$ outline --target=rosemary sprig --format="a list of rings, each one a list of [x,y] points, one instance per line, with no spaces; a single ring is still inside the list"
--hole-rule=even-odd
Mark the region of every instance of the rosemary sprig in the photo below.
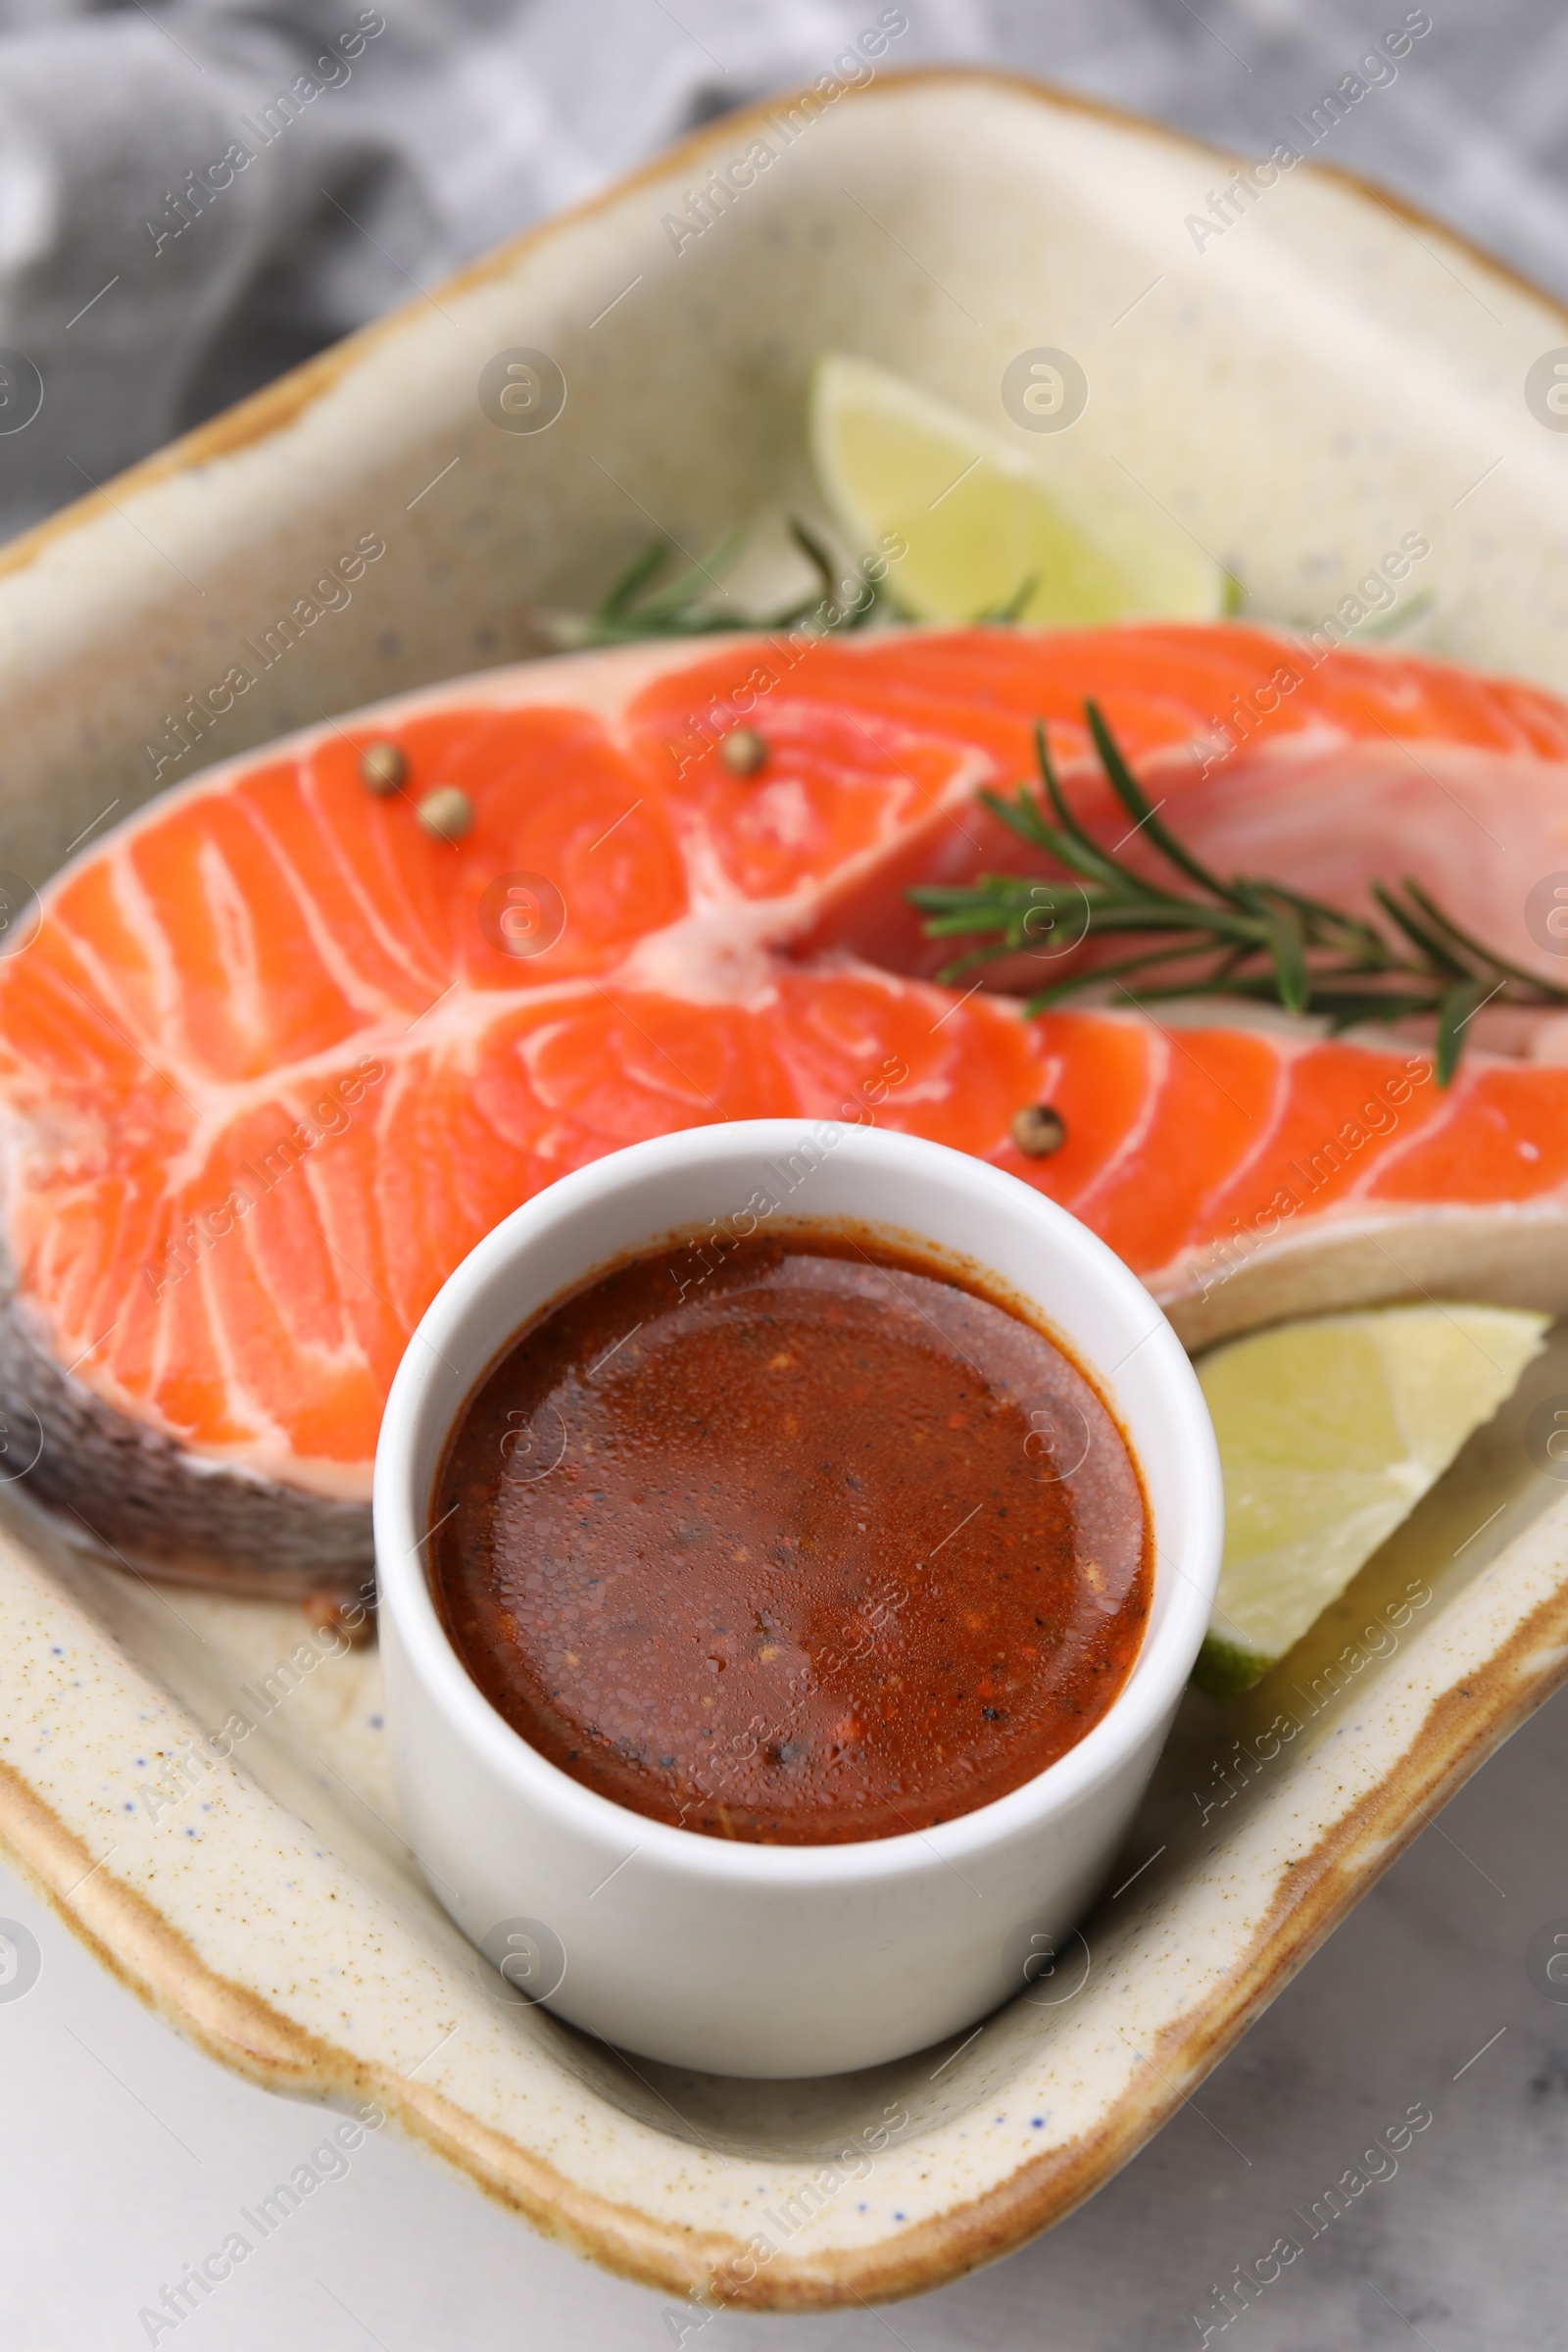
[[[806,597],[782,611],[761,614],[743,611],[730,600],[722,582],[742,552],[746,534],[733,528],[706,555],[666,575],[677,551],[675,543],[661,533],[643,548],[590,614],[550,614],[551,631],[561,643],[573,647],[617,645],[654,638],[682,638],[713,633],[767,630],[795,625],[830,608],[826,625],[847,630],[865,626],[885,602],[884,590],[860,572],[861,589],[852,603],[840,603],[845,571],[812,530],[793,517],[788,531],[817,575],[817,584]]]
[[[1034,730],[1041,787],[979,796],[992,812],[1031,849],[1053,859],[1070,880],[985,874],[969,885],[921,885],[906,895],[928,913],[927,937],[980,940],[942,971],[948,982],[997,959],[1057,941],[1062,956],[1089,937],[1149,934],[1155,944],[1116,960],[1070,972],[1036,993],[1024,1009],[1031,1015],[1111,981],[1138,1004],[1197,996],[1249,998],[1326,1018],[1331,1033],[1418,1014],[1436,1017],[1436,1078],[1446,1087],[1456,1069],[1471,1017],[1488,1002],[1539,1007],[1568,1005],[1568,988],[1555,986],[1508,959],[1455,923],[1412,876],[1371,888],[1387,928],[1265,879],[1215,875],[1178,839],[1139,785],[1097,705],[1085,702],[1089,727],[1109,787],[1139,832],[1174,872],[1173,880],[1149,880],[1094,839],[1069,807],[1051,761],[1044,726]]]

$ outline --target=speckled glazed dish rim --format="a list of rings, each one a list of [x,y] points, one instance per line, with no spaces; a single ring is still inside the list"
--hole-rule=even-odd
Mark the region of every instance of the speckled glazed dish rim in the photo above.
[[[374,2097],[408,2133],[548,2233],[611,2268],[666,2290],[753,2308],[818,2309],[922,2291],[1006,2252],[1071,2211],[1156,2131],[1455,1788],[1568,1676],[1568,1504],[1555,1502],[1503,1550],[1483,1537],[1394,1659],[1369,1671],[1283,1768],[1198,1838],[1184,1771],[1211,1763],[1201,1724],[1185,1749],[1181,1723],[1162,1766],[1175,1811],[1140,1817],[1152,1853],[1131,1896],[1089,1923],[1104,2000],[1132,1984],[1160,1987],[1130,2058],[1107,2024],[1066,2008],[1017,2056],[1024,2026],[1008,2011],[941,2074],[962,2110],[923,2109],[886,2164],[911,2207],[855,2233],[840,2205],[823,2236],[780,2243],[760,2263],[742,2193],[760,2156],[715,2182],[703,2146],[644,2127],[630,2086],[588,2080],[587,2059],[552,2063],[504,2124],[421,2043],[370,2042],[319,2022],[300,1993],[313,1923],[294,1931],[300,1970],[263,1991],[241,1950],[214,1960],[217,1896],[200,1876],[144,1893],[69,1767],[112,1716],[119,1736],[173,1740],[191,1721],[129,1610],[140,1589],[92,1587],[46,1545],[0,1533],[6,1639],[0,1658],[0,1841],[107,1968],[210,2054],[264,2086],[348,2105]],[[14,663],[4,759],[24,779],[9,806],[47,867],[116,789],[167,690],[156,682],[159,556],[114,536],[125,510],[160,531],[220,530],[250,460],[280,450],[278,501],[300,442],[347,381],[416,336],[418,302],[296,371],[0,552],[0,635]],[[1519,406],[1513,359],[1568,340],[1568,314],[1441,227],[1345,175],[1303,165],[1292,187],[1240,226],[1309,293],[1337,259],[1348,273],[1370,251],[1375,291],[1354,280],[1383,331],[1406,242],[1434,282],[1403,357],[1445,355],[1458,383],[1477,334],[1472,276],[1506,322],[1509,414]],[[992,125],[1079,148],[1108,206],[1125,176],[1188,173],[1195,189],[1235,160],[1165,129],[1004,75],[945,72],[887,77],[845,97],[818,137],[838,172],[891,121],[889,169],[946,128],[971,176],[984,169]],[[760,108],[719,122],[625,182],[461,273],[436,294],[458,308],[596,238],[629,196],[671,201],[765,120]],[[1543,566],[1529,563],[1529,603],[1491,576],[1455,647],[1501,667],[1497,633],[1540,626],[1522,664],[1565,682],[1564,634],[1547,637]],[[302,1852],[303,1824],[232,1766],[234,1812],[255,1852]],[[1028,2100],[1050,2094],[1064,2117],[1050,2140],[986,2143],[995,2081]],[[1486,544],[1462,474],[1454,480],[1453,574],[1462,580]],[[273,703],[251,697],[261,738],[303,722],[286,701],[318,657],[304,646]],[[97,1682],[88,1700],[43,1685],[41,1660],[63,1645]],[[1388,381],[1385,415],[1402,448],[1422,419],[1409,383]],[[62,584],[80,604],[80,623],[45,642],[44,602]],[[345,704],[387,691],[364,658],[343,663]],[[974,234],[990,252],[1005,223],[976,196]],[[1236,309],[1213,340],[1229,368],[1248,316]],[[295,502],[327,497],[330,466],[296,485]],[[1468,464],[1475,434],[1445,426],[1447,455]],[[365,449],[338,421],[338,470]],[[104,688],[104,645],[118,649],[123,674]],[[1325,1640],[1349,1639],[1350,1618],[1329,1611]],[[1255,1736],[1244,1701],[1222,1734]],[[1148,301],[1119,332],[1136,336],[1158,303]],[[434,640],[442,590],[424,581]],[[423,498],[439,458],[402,493]],[[1465,420],[1494,426],[1479,392]],[[332,643],[351,648],[352,615]]]

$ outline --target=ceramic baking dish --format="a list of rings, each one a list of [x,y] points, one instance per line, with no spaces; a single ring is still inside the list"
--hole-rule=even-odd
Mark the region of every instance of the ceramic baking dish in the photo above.
[[[1422,643],[1568,687],[1568,447],[1525,401],[1526,371],[1568,339],[1560,311],[1437,227],[1338,175],[1298,167],[1200,238],[1233,161],[1183,138],[1001,76],[936,72],[730,118],[581,210],[536,230],[266,391],[0,553],[0,866],[36,882],[93,821],[216,758],[374,697],[538,650],[541,611],[586,607],[658,526],[699,552],[741,521],[763,548],[783,514],[812,506],[801,425],[808,368],[824,346],[864,352],[999,426],[1002,370],[1022,351],[1067,348],[1091,384],[1070,460],[1157,503],[1236,572],[1258,614],[1313,620],[1408,531],[1430,538]],[[1228,1710],[1190,1695],[1106,1898],[1045,1979],[963,2041],[863,2075],[796,2082],[722,2081],[628,2060],[511,1997],[445,1919],[400,1837],[388,1783],[374,1648],[348,1651],[291,1607],[155,1587],[73,1551],[9,1491],[0,1542],[0,1838],[103,1962],[213,2056],[271,2087],[345,2105],[369,2098],[491,2195],[596,2260],[667,2290],[796,2309],[915,2292],[1008,2250],[1088,2196],[1155,2131],[1440,1804],[1568,1670],[1568,1495],[1530,1464],[1518,1433],[1533,1402],[1568,1388],[1568,1347],[1556,1342],[1516,1400],[1298,1649]],[[516,352],[545,353],[567,396],[548,430],[514,431],[494,390]],[[369,537],[385,542],[344,604],[277,635],[326,563]],[[775,160],[695,232],[707,176],[765,137]],[[272,631],[277,652],[225,711],[220,681]],[[237,1714],[252,1726],[226,1762],[202,1761],[196,1742]]]

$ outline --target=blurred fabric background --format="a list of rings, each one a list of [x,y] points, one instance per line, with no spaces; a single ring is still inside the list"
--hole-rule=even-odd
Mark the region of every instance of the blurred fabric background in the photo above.
[[[542,215],[572,202],[712,115],[823,73],[849,40],[883,14],[873,0],[395,0],[362,11],[353,0],[0,0],[0,348],[24,353],[44,378],[44,406],[26,432],[0,438],[0,533],[16,530]],[[1368,42],[1406,11],[1326,0],[907,0],[882,70],[945,59],[1002,63],[1258,154],[1284,135],[1284,121],[1352,70]],[[1432,29],[1317,149],[1317,158],[1373,173],[1556,290],[1568,293],[1568,18],[1539,0],[1469,0],[1461,14],[1437,3]],[[211,169],[236,142],[255,157],[214,194]],[[278,104],[306,76],[316,93]]]

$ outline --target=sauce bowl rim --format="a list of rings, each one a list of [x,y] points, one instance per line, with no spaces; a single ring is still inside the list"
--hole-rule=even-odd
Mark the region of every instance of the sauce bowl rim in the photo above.
[[[1176,1704],[1207,1627],[1223,1547],[1223,1497],[1216,1442],[1195,1370],[1157,1303],[1120,1258],[1071,1213],[1010,1173],[945,1145],[865,1124],[798,1118],[717,1122],[626,1146],[564,1175],[502,1219],[452,1271],[411,1336],[390,1390],[374,1459],[373,1511],[379,1608],[391,1617],[406,1657],[448,1722],[518,1806],[546,1813],[598,1845],[618,1835],[669,1876],[745,1886],[850,1884],[900,1877],[1032,1838],[1053,1815],[1071,1812],[1102,1784],[1126,1769],[1154,1724]],[[1186,1517],[1178,1559],[1162,1542],[1148,1469],[1149,1440],[1106,1368],[1076,1339],[1068,1350],[1110,1407],[1137,1465],[1153,1528],[1153,1583],[1150,1623],[1128,1676],[1102,1716],[1076,1743],[1015,1789],[936,1826],[872,1839],[779,1844],[718,1838],[645,1816],[587,1787],[548,1760],[500,1715],[470,1677],[440,1622],[423,1558],[429,1528],[429,1496],[414,1492],[414,1464],[427,1443],[430,1415],[440,1424],[431,1458],[437,1465],[454,1423],[498,1350],[454,1366],[449,1351],[477,1293],[560,1237],[569,1223],[615,1194],[702,1162],[785,1156],[829,1127],[870,1170],[899,1161],[963,1193],[982,1216],[987,1202],[1037,1218],[1042,1240],[1101,1285],[1111,1309],[1148,1325],[1133,1350],[1153,1365],[1184,1459]],[[558,1263],[548,1297],[563,1296],[597,1268],[646,1246],[635,1241],[611,1256]],[[863,1223],[892,1233],[916,1230],[868,1213]],[[656,1247],[672,1229],[651,1222],[646,1247]],[[388,1735],[397,1749],[396,1710],[388,1707]],[[935,1256],[958,1253],[928,1236]],[[1048,1335],[1054,1331],[1045,1301],[1039,1305]],[[998,1272],[999,1288],[1023,1294]]]

